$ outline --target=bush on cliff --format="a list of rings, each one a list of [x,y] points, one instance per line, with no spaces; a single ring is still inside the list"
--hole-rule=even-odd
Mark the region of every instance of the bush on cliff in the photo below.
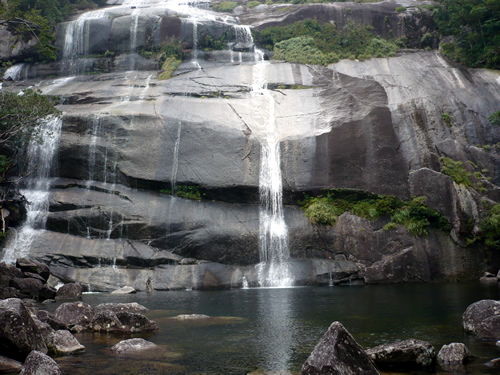
[[[315,20],[303,20],[290,25],[271,27],[259,32],[255,32],[257,43],[268,49],[274,49],[274,59],[279,59],[306,64],[323,64],[334,63],[343,58],[358,59],[364,60],[373,57],[393,56],[399,48],[395,41],[385,40],[372,34],[372,27],[358,24],[350,21],[342,28],[338,29],[334,24],[328,23],[322,24]]]
[[[404,225],[410,233],[421,236],[427,235],[430,228],[435,228],[447,231],[451,229],[447,220],[435,210],[431,209],[425,205],[425,197],[416,197],[408,201],[404,201],[393,196],[378,195],[360,191],[340,189],[326,190],[327,195],[314,197],[306,196],[301,205],[312,224],[319,225],[329,225],[334,226],[339,216],[347,211],[353,214],[367,219],[374,220],[387,215],[391,220],[384,229],[388,230],[395,229],[397,225]]]

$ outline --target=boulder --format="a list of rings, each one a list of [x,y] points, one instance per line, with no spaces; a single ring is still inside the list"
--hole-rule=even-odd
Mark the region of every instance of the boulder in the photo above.
[[[55,330],[48,324],[48,323],[40,321],[36,316],[32,314],[32,318],[35,323],[40,334],[45,338]]]
[[[80,299],[83,291],[83,289],[81,285],[74,283],[70,283],[62,286],[57,290],[56,296],[56,300],[63,299]]]
[[[473,357],[473,356],[468,349],[463,343],[452,343],[448,345],[443,345],[439,352],[437,356],[437,361],[441,367],[447,370],[456,371],[460,371],[463,367],[466,362]]]
[[[16,261],[16,267],[20,269],[23,272],[28,272],[35,273],[41,276],[44,280],[48,279],[50,275],[50,271],[49,267],[45,264],[32,259],[22,258],[18,258]]]
[[[9,264],[4,263],[6,262],[1,262],[0,265],[0,285],[8,286],[10,284],[4,284],[4,280],[7,279],[22,278],[23,274],[21,270]]]
[[[0,301],[0,352],[4,355],[17,360],[24,360],[29,353],[33,350],[37,350],[46,353],[47,349],[44,340],[31,316],[29,311],[20,299],[11,298],[6,300]]]
[[[111,311],[116,313],[119,312],[142,313],[143,313],[149,310],[147,308],[135,302],[130,303],[106,303],[100,304],[93,308],[96,314],[103,311]]]
[[[55,312],[55,317],[64,324],[71,328],[74,326],[80,326],[84,328],[84,329],[89,328],[90,324],[92,321],[94,314],[93,310],[90,305],[86,304],[82,302],[73,302],[71,303],[64,303],[57,308]]]
[[[158,330],[158,327],[155,321],[150,320],[143,315],[142,314],[125,312],[117,312],[116,315],[124,327],[125,331],[133,333],[145,332],[154,331]]]
[[[40,280],[32,278],[17,278],[10,281],[10,286],[19,290],[24,294],[32,296],[36,296],[43,288],[43,284]]]
[[[485,272],[481,278],[479,280],[482,284],[486,284],[497,285],[498,282],[497,277],[496,275],[488,272]]]
[[[136,293],[136,291],[133,287],[127,286],[123,287],[119,289],[115,290],[110,294],[131,294]]]
[[[0,356],[0,372],[1,374],[8,373],[16,373],[16,374],[20,372],[22,368],[22,363],[6,357]]]
[[[368,349],[366,352],[380,368],[406,369],[419,368],[427,368],[431,366],[436,356],[435,348],[429,343],[424,341],[413,339],[409,339],[407,340],[399,341],[394,343],[384,344]]]
[[[478,338],[486,340],[500,340],[500,301],[492,300],[481,300],[468,306],[462,317],[464,330],[468,333],[477,335]]]
[[[56,290],[52,287],[47,284],[44,284],[39,292],[38,296],[40,301],[47,300],[51,300],[55,299],[56,295]]]
[[[98,312],[95,314],[91,324],[93,330],[99,332],[136,333],[154,331],[159,330],[155,322],[150,320],[143,315],[138,313],[134,313],[123,311],[117,312],[107,310]]]
[[[85,347],[79,343],[77,339],[67,330],[59,330],[52,333],[47,336],[46,341],[49,353],[56,355],[63,355],[74,354],[79,353],[85,351]]]
[[[302,367],[299,375],[307,375],[311,374],[320,375],[334,374],[353,375],[363,375],[380,374],[374,363],[340,322],[333,322],[323,337],[314,349]]]
[[[62,321],[55,317],[55,315],[45,310],[38,310],[37,313],[37,317],[39,320],[48,324],[55,330],[62,330],[67,329],[67,326]]]
[[[17,289],[12,287],[11,287],[0,287],[0,300],[11,298],[23,298],[26,296]]]
[[[485,364],[487,367],[498,368],[500,368],[500,358],[496,358],[489,361]]]
[[[135,352],[150,349],[156,348],[157,345],[141,338],[132,338],[134,339],[123,340],[111,347],[111,351],[118,353],[122,353]]]
[[[44,353],[34,350],[28,356],[19,375],[63,375],[63,373],[55,361]]]

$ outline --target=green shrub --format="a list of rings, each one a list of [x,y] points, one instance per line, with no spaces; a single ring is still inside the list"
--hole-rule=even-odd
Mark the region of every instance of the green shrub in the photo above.
[[[328,191],[327,196],[308,197],[307,195],[301,205],[312,224],[334,226],[339,216],[347,210],[354,215],[374,220],[384,216],[392,218],[390,222],[384,226],[384,230],[393,230],[399,225],[405,226],[410,233],[420,236],[427,236],[429,228],[435,228],[447,231],[451,230],[447,220],[441,214],[425,205],[425,197],[418,197],[408,201],[401,200],[393,196],[377,195],[366,192],[340,189]]]
[[[472,184],[470,177],[470,173],[466,169],[461,161],[455,161],[447,157],[441,157],[440,159],[442,163],[441,172],[451,177],[457,184],[461,184],[469,188]]]
[[[238,6],[238,3],[234,1],[224,1],[222,2],[217,4],[213,6],[213,10],[221,12],[225,12],[232,13],[234,9]]]
[[[176,57],[171,56],[166,58],[165,62],[163,63],[162,68],[163,72],[158,75],[158,79],[161,80],[166,80],[170,79],[173,73],[178,67],[181,63],[182,61],[177,59]]]
[[[486,218],[481,222],[480,227],[480,236],[483,241],[487,247],[495,249],[500,250],[500,204],[497,204],[489,210]]]
[[[372,34],[372,27],[356,24],[350,20],[343,28],[338,30],[334,24],[328,23],[322,24],[315,20],[303,20],[287,26],[271,27],[255,33],[257,43],[268,49],[274,49],[274,59],[279,59],[307,64],[325,64],[334,63],[344,58],[365,60],[374,57],[393,56],[399,48],[395,41],[385,40]]]
[[[450,129],[451,126],[451,118],[449,114],[449,113],[444,112],[443,114],[442,112],[442,119]]]
[[[200,201],[201,199],[201,194],[198,186],[190,185],[176,185],[175,188],[174,195],[185,199],[197,200]],[[172,191],[169,189],[162,189],[159,193],[171,195]]]
[[[498,111],[492,114],[488,117],[489,122],[494,126],[500,126],[500,111]]]
[[[252,8],[253,8],[261,4],[261,2],[254,0],[247,2],[247,7],[251,9]]]
[[[396,12],[401,13],[399,12],[404,12],[406,11],[406,7],[402,6],[400,6],[396,8]]]

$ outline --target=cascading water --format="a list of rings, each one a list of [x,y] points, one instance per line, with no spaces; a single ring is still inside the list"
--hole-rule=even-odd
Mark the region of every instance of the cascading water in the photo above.
[[[61,118],[51,116],[40,122],[39,137],[44,141],[42,142],[37,138],[32,139],[29,144],[27,151],[27,168],[31,175],[26,189],[20,190],[29,203],[27,207],[27,219],[17,234],[15,240],[6,249],[2,260],[8,263],[14,263],[17,258],[28,256],[32,244],[36,237],[37,231],[45,228],[46,219],[49,208],[49,190],[51,183],[51,174],[54,168],[53,163],[53,158],[58,147],[62,124]]]
[[[76,64],[78,57],[84,56],[89,53],[89,20],[104,17],[108,14],[105,10],[98,10],[96,11],[86,12],[81,15],[75,20],[68,23],[66,30],[63,51],[63,61],[62,68],[64,71],[68,71],[72,73],[78,73],[79,70]]]
[[[282,195],[283,191],[281,169],[280,146],[275,119],[275,100],[270,90],[267,89],[267,82],[265,74],[266,63],[263,58],[263,52],[255,48],[255,61],[252,94],[260,98],[260,111],[265,114],[263,118],[265,130],[261,146],[259,181],[260,207],[259,218],[259,253],[261,262],[258,267],[259,286],[273,287],[293,286],[293,279],[289,267],[290,253],[288,243],[288,229],[284,217]]]
[[[18,81],[23,79],[22,75],[25,64],[16,64],[7,69],[2,77],[6,80]]]

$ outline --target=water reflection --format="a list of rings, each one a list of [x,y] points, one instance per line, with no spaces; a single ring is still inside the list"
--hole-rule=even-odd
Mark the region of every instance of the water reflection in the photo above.
[[[265,370],[277,370],[282,371],[291,369],[291,359],[293,351],[297,345],[297,321],[293,314],[293,289],[267,289],[266,291],[257,293],[257,302],[259,319],[262,323],[258,326],[257,341],[260,360],[259,367]]]

